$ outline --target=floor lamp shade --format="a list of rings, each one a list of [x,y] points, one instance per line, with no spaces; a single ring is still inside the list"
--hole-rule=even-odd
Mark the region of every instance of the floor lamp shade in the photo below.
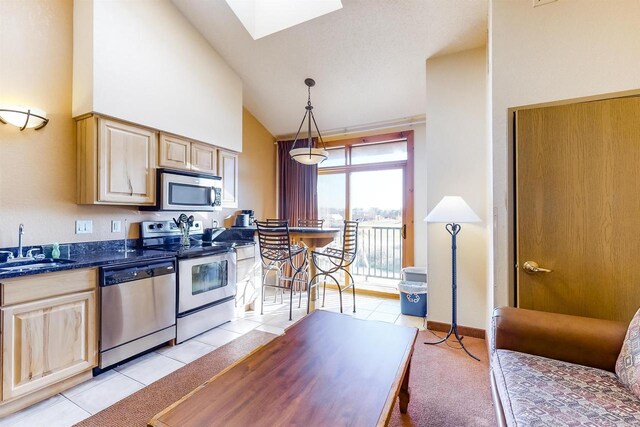
[[[423,221],[435,223],[465,223],[480,222],[480,218],[460,196],[445,196],[432,210],[425,218]]]

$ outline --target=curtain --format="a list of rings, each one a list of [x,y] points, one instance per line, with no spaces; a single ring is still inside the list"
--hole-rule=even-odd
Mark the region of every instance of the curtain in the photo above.
[[[278,142],[278,171],[279,201],[278,199],[279,217],[282,219],[288,219],[290,226],[297,226],[298,219],[317,219],[318,213],[317,182],[317,165],[304,165],[297,162],[290,157],[289,152],[293,144],[293,140]]]

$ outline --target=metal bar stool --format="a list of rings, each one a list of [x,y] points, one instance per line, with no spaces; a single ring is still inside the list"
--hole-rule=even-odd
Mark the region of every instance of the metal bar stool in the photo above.
[[[306,253],[307,248],[290,244],[290,234],[287,220],[277,221],[255,221],[257,229],[260,253],[262,262],[265,269],[263,276],[261,289],[262,295],[261,313],[263,315],[265,295],[265,287],[271,287],[284,290],[288,289],[290,293],[290,301],[289,320],[292,320],[292,307],[294,284],[306,285],[308,278],[308,265]],[[267,276],[270,271],[274,271],[276,276],[275,284],[267,284]],[[286,274],[286,267],[290,267],[291,275]],[[302,292],[300,292],[299,303],[300,308]],[[296,264],[296,259],[300,260],[300,265]]]
[[[299,219],[298,222],[298,227],[320,228],[323,228],[324,220],[325,219]]]
[[[340,312],[343,313],[342,292],[350,288],[352,289],[353,297],[353,312],[356,313],[355,302],[355,282],[352,275],[347,269],[356,259],[357,249],[357,241],[358,221],[345,221],[344,223],[342,248],[330,247],[325,248],[319,251],[312,251],[312,260],[318,272],[311,280],[310,284],[321,277],[324,277],[323,296],[323,307],[325,302],[326,288],[326,280],[328,276],[334,281],[339,290],[340,304]],[[342,270],[350,279],[350,284],[342,287],[334,275]],[[314,287],[320,285],[315,282]]]

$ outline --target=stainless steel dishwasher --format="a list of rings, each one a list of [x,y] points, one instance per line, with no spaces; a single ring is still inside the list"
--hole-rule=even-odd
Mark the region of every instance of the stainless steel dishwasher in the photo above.
[[[157,260],[148,260],[102,268],[100,276],[101,303],[100,350],[99,368],[103,369],[121,361],[174,339],[176,335],[176,279],[175,258]]]

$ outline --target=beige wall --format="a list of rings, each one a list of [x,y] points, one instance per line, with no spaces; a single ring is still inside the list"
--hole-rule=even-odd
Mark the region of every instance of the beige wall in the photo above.
[[[244,149],[239,158],[239,180],[242,191],[239,197],[239,209],[254,209],[255,217],[259,219],[276,217],[276,152],[275,139],[257,119],[247,110],[243,108],[243,141]]]
[[[30,130],[20,131],[11,125],[0,125],[0,247],[16,246],[18,225],[22,222],[25,226],[24,244],[29,245],[59,242],[106,240],[121,238],[122,233],[110,233],[110,221],[128,219],[129,223],[155,219],[169,219],[175,215],[171,213],[141,213],[135,207],[81,206],[76,204],[76,152],[74,122],[71,117],[72,75],[72,32],[73,2],[69,0],[1,0],[0,5],[0,103],[10,103],[32,105],[46,110],[51,122],[39,131]],[[245,142],[248,151],[240,156],[240,200],[243,206],[255,206],[266,208],[265,195],[252,192],[256,183],[262,183],[262,170],[253,171],[251,176],[245,176],[243,164],[256,162],[254,156],[263,156],[262,152],[254,154],[252,149],[258,138],[247,138]],[[93,219],[93,234],[74,235],[74,223],[76,219]],[[209,226],[214,218],[220,221],[225,216],[232,216],[234,209],[216,213],[195,215]],[[133,226],[128,237],[137,237],[139,231]],[[272,180],[273,172],[266,167],[267,181]],[[255,122],[250,128],[258,128]],[[264,185],[265,192],[270,190]]]
[[[494,306],[511,304],[510,257],[511,250],[509,242],[511,209],[508,171],[510,138],[508,108],[513,107],[636,89],[640,89],[640,38],[638,30],[640,19],[640,3],[636,0],[619,0],[612,2],[593,0],[563,0],[533,9],[530,0],[492,0],[490,6],[490,69],[492,109],[491,127],[493,182],[493,244],[491,255],[495,261],[491,271],[493,275],[489,291],[493,293]]]
[[[488,202],[487,181],[488,168],[486,162],[488,149],[486,136],[487,118],[486,93],[486,49],[483,47],[450,55],[429,59],[426,66],[427,76],[426,182],[427,204],[429,211],[446,195],[460,195],[479,216],[483,222],[463,225],[457,240],[458,324],[485,329],[486,300],[487,242],[487,224],[490,220],[487,211]],[[445,229],[445,224],[435,223],[428,225],[427,232],[428,251],[429,321],[451,323],[451,236]]]
[[[205,39],[169,0],[76,0],[74,20],[76,49],[74,53],[74,71],[76,75],[73,88],[73,117],[93,111],[237,151],[242,151],[241,131],[242,81]]]

